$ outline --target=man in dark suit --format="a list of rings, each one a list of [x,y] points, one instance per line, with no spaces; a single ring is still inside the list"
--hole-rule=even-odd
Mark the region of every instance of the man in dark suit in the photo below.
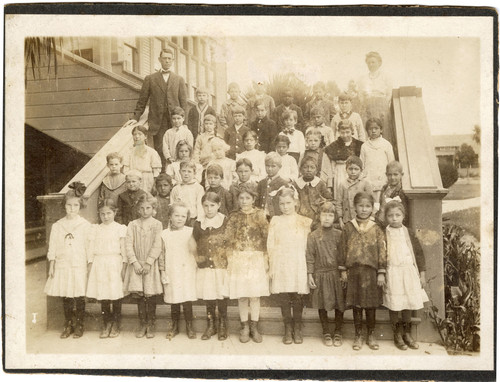
[[[145,77],[138,101],[134,112],[134,116],[130,123],[136,123],[143,113],[149,100],[149,104],[148,125],[149,123],[148,136],[149,140],[161,157],[163,167],[165,167],[165,159],[163,155],[162,145],[164,133],[172,126],[170,112],[176,107],[180,107],[187,111],[187,90],[184,79],[170,70],[174,59],[174,52],[170,49],[163,49],[160,54],[159,59],[162,68],[157,72]]]

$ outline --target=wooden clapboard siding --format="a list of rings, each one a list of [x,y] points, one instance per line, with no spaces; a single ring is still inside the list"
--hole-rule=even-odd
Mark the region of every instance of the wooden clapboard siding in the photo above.
[[[27,77],[25,109],[25,116],[27,124],[63,143],[68,145],[89,156],[93,156],[119,129],[132,116],[139,93],[140,86],[129,81],[110,71],[104,69],[77,56],[66,52],[63,61],[59,51],[58,60],[58,76],[56,80],[53,66],[49,74],[46,66],[35,72],[36,80],[29,68],[27,72]]]

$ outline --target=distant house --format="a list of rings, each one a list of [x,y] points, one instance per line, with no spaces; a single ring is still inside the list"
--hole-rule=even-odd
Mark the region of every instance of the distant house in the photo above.
[[[465,143],[471,146],[474,150],[476,154],[480,154],[480,145],[475,142],[472,134],[464,134],[460,135],[459,134],[455,135],[433,135],[432,138],[434,144],[434,148],[436,156],[439,162],[446,162],[455,164],[455,160],[456,154],[462,144]]]
[[[209,102],[217,111],[226,98],[226,62],[216,62],[221,47],[214,38],[190,36],[172,36],[168,37],[90,37],[64,38],[62,49],[57,50],[57,80],[55,76],[52,60],[50,74],[47,76],[47,67],[43,67],[33,75],[31,68],[27,70],[25,109],[25,193],[27,241],[33,238],[42,239],[44,220],[42,206],[35,197],[61,191],[63,187],[120,129],[132,117],[144,77],[160,68],[158,60],[161,49],[169,48],[175,51],[175,60],[173,70],[185,78],[190,106],[193,105],[194,93],[197,87],[205,87],[210,93]]]

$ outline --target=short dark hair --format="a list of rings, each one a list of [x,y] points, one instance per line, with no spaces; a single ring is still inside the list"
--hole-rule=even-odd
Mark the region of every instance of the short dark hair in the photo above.
[[[185,115],[185,114],[184,110],[180,107],[174,107],[171,114],[172,116],[174,115],[178,115],[184,117]]]
[[[161,57],[163,53],[173,54],[171,55],[175,56],[175,55],[174,51],[170,48],[163,48],[160,52],[159,57]]]

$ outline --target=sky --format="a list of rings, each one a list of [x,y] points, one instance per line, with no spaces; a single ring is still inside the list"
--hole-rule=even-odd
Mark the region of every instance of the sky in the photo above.
[[[368,72],[365,62],[365,54],[370,51],[378,51],[383,59],[382,70],[392,78],[394,88],[402,86],[416,86],[422,88],[424,105],[432,134],[471,134],[474,126],[480,122],[480,109],[479,96],[480,92],[479,39],[473,38],[381,37],[264,37],[231,37],[225,39],[228,83],[235,81],[239,83],[243,91],[250,87],[252,81],[266,81],[275,73],[294,71],[310,85],[318,81],[336,81],[341,89],[345,89],[349,80],[358,78]]]

